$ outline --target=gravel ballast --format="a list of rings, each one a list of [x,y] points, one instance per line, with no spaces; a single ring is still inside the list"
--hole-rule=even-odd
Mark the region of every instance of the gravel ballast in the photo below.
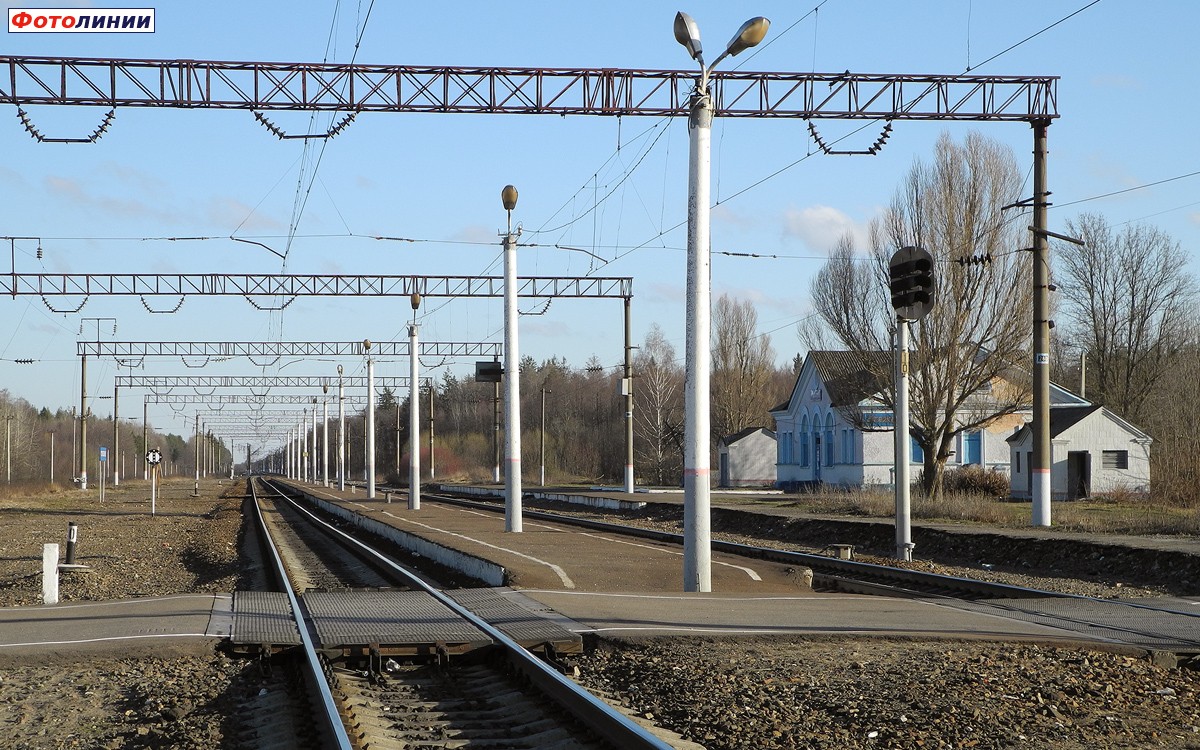
[[[712,750],[754,748],[1200,748],[1199,672],[1162,669],[1136,656],[1031,644],[791,636],[778,638],[599,640],[575,660],[582,683],[632,711]],[[242,481],[202,482],[200,498],[191,498],[192,482],[166,483],[151,517],[145,484],[137,482],[111,493],[102,507],[93,493],[66,492],[37,498],[5,500],[0,506],[5,532],[0,542],[0,605],[25,606],[39,603],[42,543],[65,543],[68,520],[80,523],[78,561],[91,566],[90,572],[64,576],[60,590],[63,601],[102,600],[181,593],[212,593],[259,586],[256,567],[241,536]],[[52,662],[24,660],[20,654],[0,654],[0,746],[18,748],[251,748],[241,734],[236,706],[269,687],[255,663],[211,652],[144,653],[126,648],[84,659],[61,654]],[[1125,581],[1150,582],[1158,570],[1136,571],[1137,561],[1125,556],[1121,576]],[[1039,570],[1041,577],[1070,582],[1073,570]],[[1114,585],[1095,569],[1085,588]],[[752,539],[751,528],[738,528],[738,537]]]

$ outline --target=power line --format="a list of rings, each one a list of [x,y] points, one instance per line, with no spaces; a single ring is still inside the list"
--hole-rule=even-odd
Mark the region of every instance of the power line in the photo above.
[[[1100,2],[1100,0],[1091,0],[1093,1],[1066,16],[1038,31],[974,66],[967,65],[965,72],[970,72],[998,58],[1060,24],[1084,11]]]

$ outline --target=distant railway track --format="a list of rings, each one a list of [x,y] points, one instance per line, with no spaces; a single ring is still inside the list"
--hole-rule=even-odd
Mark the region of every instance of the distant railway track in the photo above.
[[[272,556],[282,577],[288,580],[293,612],[304,611],[293,587],[323,588],[394,587],[427,593],[488,637],[490,645],[453,660],[440,651],[433,660],[380,656],[376,644],[361,643],[360,658],[329,659],[306,634],[311,626],[303,622],[296,624],[302,634],[312,700],[318,707],[331,747],[478,746],[514,748],[599,748],[664,749],[669,746],[565,677],[491,625],[380,552],[296,504],[289,496],[293,490],[264,480],[255,481],[253,503],[264,538],[274,539]]]

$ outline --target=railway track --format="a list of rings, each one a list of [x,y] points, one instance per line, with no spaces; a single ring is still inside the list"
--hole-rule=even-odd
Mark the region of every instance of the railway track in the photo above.
[[[288,489],[263,481],[254,487],[253,502],[263,538],[270,541],[280,580],[286,580],[293,613],[307,613],[298,621],[313,711],[323,747],[352,748],[452,747],[597,749],[601,748],[664,749],[670,746],[587,692],[506,635],[383,554],[291,501]],[[362,643],[358,649],[341,649],[334,653],[315,642],[311,612],[298,597],[315,589],[415,591],[437,599],[440,618],[447,610],[484,635],[489,644],[452,659],[447,650],[437,650],[431,657],[413,658],[384,654],[378,644]]]

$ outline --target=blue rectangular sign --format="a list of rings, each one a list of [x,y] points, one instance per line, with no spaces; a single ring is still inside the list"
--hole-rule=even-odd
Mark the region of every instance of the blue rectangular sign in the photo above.
[[[99,462],[106,462],[107,458],[107,447],[101,445],[100,449],[100,453]]]

